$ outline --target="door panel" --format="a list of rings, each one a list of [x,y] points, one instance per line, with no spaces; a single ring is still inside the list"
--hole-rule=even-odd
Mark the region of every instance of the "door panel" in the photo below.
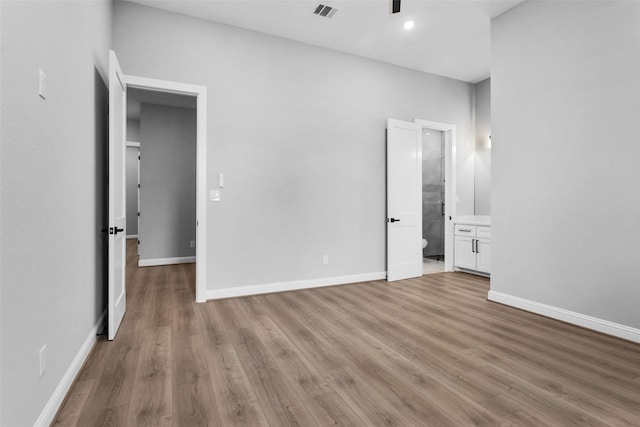
[[[455,266],[457,267],[469,269],[474,270],[476,269],[476,257],[474,245],[475,245],[475,240],[477,240],[470,237],[462,236],[455,236]]]
[[[491,273],[491,242],[487,240],[479,239],[476,246],[477,250],[477,255],[476,253],[477,261],[477,271],[487,273]]]
[[[387,125],[387,279],[392,281],[422,276],[422,209],[421,202],[422,162],[421,127],[413,123],[389,119]]]
[[[126,86],[124,77],[114,52],[110,50],[109,55],[109,201],[108,214],[109,220],[108,275],[108,339],[113,341],[126,310],[125,276],[126,235],[125,143],[126,129]]]

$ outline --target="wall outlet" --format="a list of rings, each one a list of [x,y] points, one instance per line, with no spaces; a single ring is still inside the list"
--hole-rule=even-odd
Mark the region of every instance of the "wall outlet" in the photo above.
[[[38,378],[42,377],[46,370],[46,345],[44,345],[40,348],[39,353],[39,369]]]
[[[328,265],[329,261],[329,256],[327,255],[323,255],[323,265]]]
[[[194,240],[190,240],[189,244],[190,248],[195,248],[196,246],[196,242]]]

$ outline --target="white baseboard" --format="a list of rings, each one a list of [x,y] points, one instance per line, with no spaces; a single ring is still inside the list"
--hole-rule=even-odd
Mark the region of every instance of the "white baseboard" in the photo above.
[[[380,272],[343,276],[297,281],[273,283],[258,285],[242,286],[220,289],[208,290],[206,294],[207,300],[228,298],[254,295],[305,289],[354,283],[378,280],[386,279],[387,273],[386,272]]]
[[[146,259],[139,259],[138,264],[139,267],[155,266],[168,265],[188,263],[192,263],[196,262],[196,256],[191,256],[189,257],[178,257],[168,258]]]
[[[138,234],[134,234],[136,235],[128,235],[127,234],[126,239],[136,239],[138,238]]]
[[[34,425],[36,427],[45,426],[49,426],[53,420],[71,386],[96,342],[98,333],[102,330],[106,316],[106,309],[100,316],[95,324],[78,352],[49,400]]]
[[[620,324],[574,312],[529,300],[494,291],[489,291],[488,296],[488,300],[510,306],[572,324],[613,336],[635,342],[640,343],[640,329],[634,328]]]

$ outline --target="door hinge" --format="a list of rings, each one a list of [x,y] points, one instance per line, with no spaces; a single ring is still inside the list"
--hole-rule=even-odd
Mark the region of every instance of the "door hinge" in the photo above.
[[[140,212],[137,212],[137,216],[140,217]]]
[[[137,188],[141,188],[140,184],[136,185],[139,187]]]
[[[141,160],[141,156],[139,154],[138,159],[139,160]]]

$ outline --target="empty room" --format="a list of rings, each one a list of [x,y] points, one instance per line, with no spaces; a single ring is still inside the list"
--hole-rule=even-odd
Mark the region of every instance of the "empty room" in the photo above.
[[[640,146],[637,135],[640,97],[640,1],[257,0],[1,0],[0,13],[0,426],[495,426],[640,426],[640,198]]]

